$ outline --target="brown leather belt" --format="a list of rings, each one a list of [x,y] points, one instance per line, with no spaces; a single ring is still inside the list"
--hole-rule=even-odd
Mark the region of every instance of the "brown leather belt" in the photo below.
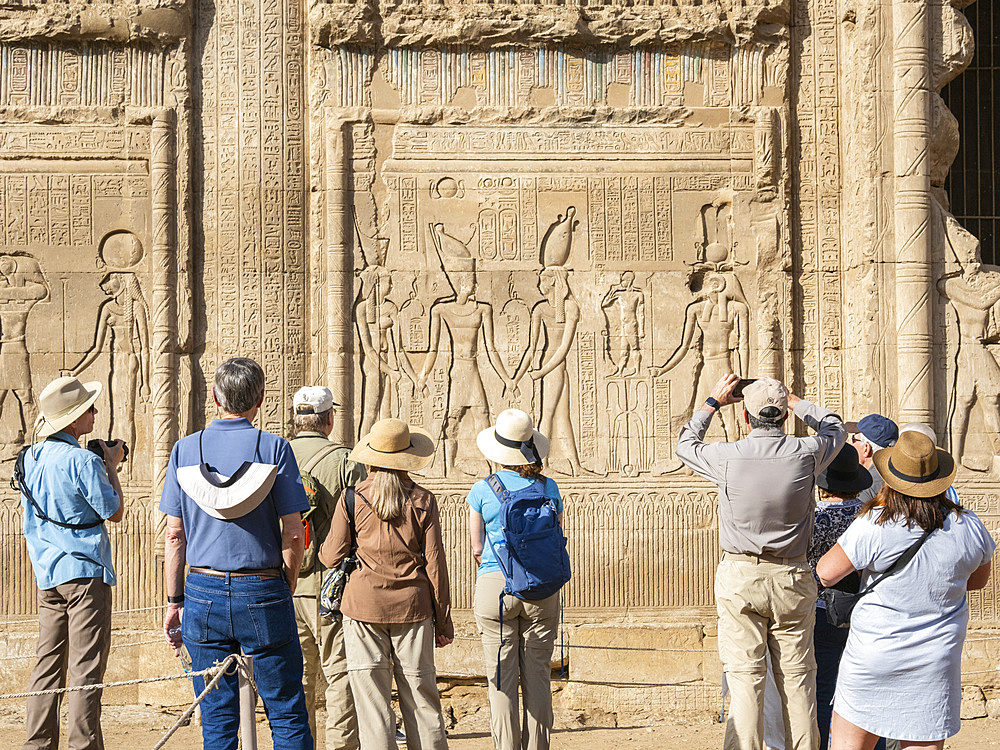
[[[259,577],[267,579],[276,578],[280,578],[282,574],[281,570],[275,568],[259,569],[244,569],[236,571],[219,571],[209,568],[191,566],[190,572],[217,577],[226,577],[227,575],[231,577]]]
[[[752,562],[756,564],[762,562],[789,565],[798,564],[807,562],[807,557],[803,555],[795,557],[781,557],[765,553],[759,554],[733,553],[726,551],[723,554],[723,560]]]

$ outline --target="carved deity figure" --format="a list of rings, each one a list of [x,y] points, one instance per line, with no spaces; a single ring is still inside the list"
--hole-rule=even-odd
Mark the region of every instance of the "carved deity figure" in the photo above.
[[[29,356],[25,341],[28,314],[37,303],[46,300],[50,294],[48,284],[36,259],[26,255],[1,255],[0,260],[0,409],[12,390],[18,406],[19,428],[14,442],[20,443],[35,418],[35,408],[33,400]]]
[[[684,325],[679,346],[664,364],[651,370],[653,377],[659,377],[671,370],[682,361],[691,349],[697,332],[701,332],[701,366],[696,369],[694,393],[699,395],[725,375],[733,373],[746,374],[749,363],[749,306],[734,277],[710,271],[703,279],[700,271],[692,274],[690,287],[696,296],[686,309]],[[736,439],[737,432],[729,410],[720,410],[721,423],[726,440]]]
[[[950,301],[957,315],[960,335],[955,388],[955,407],[951,423],[951,430],[955,445],[955,454],[968,469],[981,470],[989,468],[964,455],[966,438],[971,409],[978,400],[983,406],[982,412],[993,447],[994,455],[1000,455],[1000,365],[985,344],[997,339],[997,332],[991,324],[991,317],[997,314],[995,307],[1000,301],[1000,272],[995,270],[983,271],[977,261],[964,264],[962,274],[945,277],[938,282],[939,293]]]
[[[507,387],[514,390],[514,383],[503,364],[495,343],[492,305],[476,299],[476,279],[475,261],[465,243],[445,233],[443,225],[439,223],[430,227],[432,238],[453,294],[435,301],[430,310],[429,351],[416,385],[423,394],[427,392],[426,382],[433,368],[440,347],[442,328],[446,329],[451,341],[452,358],[446,413],[442,427],[444,435],[446,476],[454,470],[472,476],[480,473],[482,461],[473,456],[460,459],[457,454],[459,431],[467,419],[476,433],[490,425],[489,402],[481,375],[479,361],[479,343],[481,338],[491,365]]]
[[[150,364],[149,311],[136,274],[128,272],[113,272],[106,275],[99,285],[108,297],[100,305],[93,345],[71,372],[75,377],[85,370],[107,349],[110,355],[109,392],[112,408],[110,431],[112,436],[123,436],[128,444],[134,447],[136,439],[136,408],[137,396],[144,401],[150,396]],[[125,465],[127,471],[132,462]]]
[[[392,287],[391,273],[384,265],[370,265],[360,272],[361,287],[354,312],[363,354],[362,362],[364,401],[360,434],[367,434],[371,425],[379,419],[398,416],[401,370],[416,384],[417,377],[405,353],[398,321],[400,316],[399,308],[389,297]]]
[[[605,354],[616,365],[611,377],[621,376],[626,377],[637,375],[641,365],[641,339],[645,326],[645,293],[636,285],[634,272],[626,271],[622,273],[620,283],[612,287],[603,298],[600,307],[605,313]],[[611,329],[606,310],[615,306],[618,308],[620,322],[618,334],[618,358],[616,364],[611,355]]]
[[[531,311],[528,349],[523,356],[513,379],[517,384],[526,372],[534,380],[540,383],[541,418],[539,429],[550,438],[550,450],[545,463],[554,471],[571,476],[593,473],[583,467],[579,458],[574,431],[570,415],[570,382],[567,370],[567,358],[573,343],[581,316],[580,306],[569,285],[569,269],[561,265],[546,265],[539,274],[538,288],[544,298],[534,305]],[[571,207],[564,218],[560,218],[547,234],[542,249],[542,263],[551,259],[565,261],[569,253],[569,243],[557,229],[561,224],[566,232],[572,232],[575,209]],[[540,351],[542,357],[537,367],[531,368]],[[551,239],[554,243],[552,247],[545,245]]]

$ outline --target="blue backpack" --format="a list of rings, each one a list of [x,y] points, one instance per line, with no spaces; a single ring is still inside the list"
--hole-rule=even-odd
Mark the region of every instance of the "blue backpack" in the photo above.
[[[512,595],[522,600],[537,601],[554,595],[571,577],[570,562],[567,549],[567,542],[558,519],[558,512],[553,500],[544,494],[545,479],[537,479],[527,487],[513,492],[504,487],[496,473],[488,476],[487,481],[500,503],[499,521],[503,532],[503,540],[497,544],[489,541],[505,579],[505,586],[499,597],[499,613],[502,634],[504,595]],[[497,659],[496,684],[500,686],[501,658],[504,643],[502,636]]]
[[[501,505],[499,518],[504,540],[498,544],[490,543],[506,580],[504,593],[529,601],[539,601],[555,594],[571,577],[570,562],[567,549],[567,542],[558,519],[558,513],[554,500],[544,495],[545,481],[539,478],[525,488],[511,492],[504,487],[496,473],[486,479]]]

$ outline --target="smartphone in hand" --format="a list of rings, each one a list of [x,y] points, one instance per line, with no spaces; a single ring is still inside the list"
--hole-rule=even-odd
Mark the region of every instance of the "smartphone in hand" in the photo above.
[[[733,391],[733,397],[737,399],[743,399],[743,390],[757,379],[740,379]]]

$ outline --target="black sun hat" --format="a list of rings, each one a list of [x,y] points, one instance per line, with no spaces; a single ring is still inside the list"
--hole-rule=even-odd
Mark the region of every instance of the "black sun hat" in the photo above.
[[[873,483],[873,479],[870,473],[860,465],[859,458],[857,451],[850,443],[845,443],[835,458],[817,478],[817,486],[837,495],[848,496],[854,496],[871,487]]]

